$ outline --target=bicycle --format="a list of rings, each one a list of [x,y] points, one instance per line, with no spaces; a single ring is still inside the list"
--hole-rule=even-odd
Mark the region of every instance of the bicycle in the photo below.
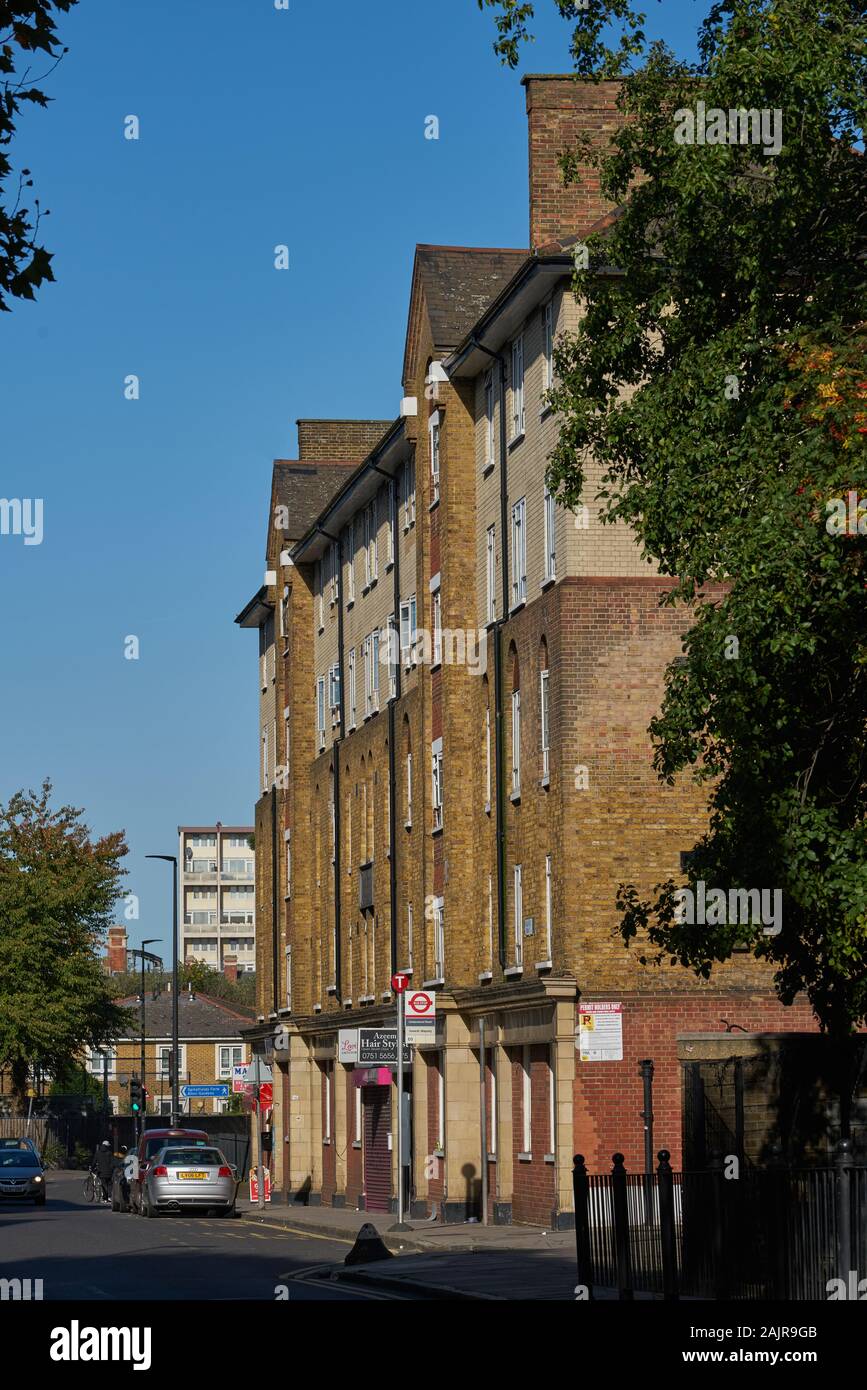
[[[101,1182],[98,1175],[94,1169],[91,1169],[84,1181],[83,1186],[83,1195],[86,1202],[94,1203],[102,1201],[102,1189]]]

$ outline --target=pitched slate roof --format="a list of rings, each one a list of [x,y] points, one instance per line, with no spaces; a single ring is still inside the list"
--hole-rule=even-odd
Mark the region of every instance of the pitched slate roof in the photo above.
[[[245,1011],[242,1006],[226,1005],[223,1001],[182,991],[178,996],[179,1034],[180,1040],[198,1038],[220,1040],[240,1036],[241,1029],[255,1021],[254,1011]],[[172,1038],[172,995],[164,990],[154,1000],[148,993],[145,1003],[145,1024],[147,1038]],[[138,997],[132,996],[115,1001],[121,1006],[132,1009],[131,1021],[121,1036],[140,1037],[140,1018]]]
[[[302,537],[355,470],[357,465],[343,462],[319,462],[315,465],[291,460],[274,460],[274,506],[284,505],[288,512],[288,524],[283,530],[283,534],[292,541]]]
[[[416,314],[420,297],[424,299],[434,344],[438,351],[452,349],[460,343],[490,303],[515,274],[531,253],[525,249],[456,247],[420,244],[416,246],[404,364],[404,381],[409,375],[417,337]]]

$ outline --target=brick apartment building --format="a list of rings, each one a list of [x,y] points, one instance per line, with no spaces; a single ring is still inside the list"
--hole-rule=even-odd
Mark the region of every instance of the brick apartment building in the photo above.
[[[286,1198],[387,1210],[396,1193],[395,1074],[342,1060],[340,1029],[393,1024],[392,973],[437,991],[437,1026],[431,1046],[415,1048],[406,1080],[411,1116],[410,1188],[414,1211],[460,1219],[476,1206],[482,1162],[487,1165],[490,1213],[495,1220],[570,1224],[572,1153],[584,1152],[591,1171],[606,1171],[617,1148],[633,1169],[643,1164],[641,1059],[655,1062],[655,1142],[681,1155],[681,1062],[752,1045],[752,1034],[814,1029],[808,1007],[777,1004],[766,972],[746,955],[705,983],[680,968],[645,969],[615,934],[617,884],[633,880],[643,891],[679,871],[703,826],[705,806],[690,781],[667,789],[655,779],[647,727],[661,700],[664,665],[679,652],[684,617],[658,605],[667,584],[643,562],[631,532],[599,525],[592,470],[582,510],[569,514],[546,493],[545,472],[558,424],[545,402],[556,336],[577,323],[570,247],[608,211],[590,183],[578,191],[561,186],[555,157],[584,128],[604,137],[616,121],[616,84],[534,75],[525,79],[530,151],[530,250],[417,246],[410,296],[399,417],[393,421],[300,421],[298,460],[274,462],[263,585],[235,621],[259,631],[261,795],[256,807],[257,1025],[245,1035],[275,1062],[275,1186]],[[603,1057],[580,1056],[578,1025],[595,1023]],[[483,1081],[488,1141],[482,1155],[480,1108]],[[479,1063],[481,1019],[485,1022],[485,1076]]]

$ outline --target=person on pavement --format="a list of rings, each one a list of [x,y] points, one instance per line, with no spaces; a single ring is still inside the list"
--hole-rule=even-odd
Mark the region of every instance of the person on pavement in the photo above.
[[[115,1161],[110,1142],[105,1139],[97,1149],[94,1160],[102,1189],[103,1200],[106,1204],[110,1203],[110,1190],[112,1174]]]

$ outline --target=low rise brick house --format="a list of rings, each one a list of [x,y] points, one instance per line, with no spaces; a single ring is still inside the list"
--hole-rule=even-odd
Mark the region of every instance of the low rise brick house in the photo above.
[[[350,1052],[352,1029],[393,1024],[392,974],[437,992],[437,1028],[429,1046],[416,1046],[406,1079],[411,1136],[408,1187],[413,1211],[460,1219],[477,1212],[484,1163],[492,1219],[570,1225],[572,1154],[584,1152],[591,1171],[606,1171],[617,1148],[633,1169],[643,1165],[642,1058],[655,1062],[656,1141],[681,1157],[682,1067],[705,1036],[737,1025],[747,1035],[814,1029],[807,1006],[780,1007],[766,971],[745,955],[704,983],[680,968],[644,968],[616,935],[618,883],[632,880],[643,890],[678,872],[704,826],[705,806],[691,782],[663,788],[653,772],[648,726],[660,703],[665,664],[679,652],[684,616],[659,605],[668,584],[643,561],[631,532],[599,524],[592,466],[583,508],[568,513],[547,494],[544,472],[559,426],[544,397],[553,380],[553,343],[581,314],[571,292],[572,246],[608,213],[591,181],[578,192],[560,184],[556,156],[584,129],[603,139],[616,122],[617,84],[535,75],[525,78],[530,153],[530,250],[417,246],[410,296],[399,416],[369,423],[366,453],[355,459],[346,421],[306,421],[297,463],[275,463],[263,586],[236,620],[261,634],[263,718],[262,796],[256,808],[257,922],[258,1022],[245,1036],[274,1063],[275,1191],[288,1199],[388,1210],[397,1190],[395,1078],[390,1069],[357,1067]],[[487,1144],[483,1154],[479,1107],[484,1086]]]
[[[179,997],[179,1084],[209,1085],[228,1084],[231,1096],[232,1068],[250,1060],[250,1049],[241,1032],[254,1021],[253,1013],[186,989]],[[172,998],[170,989],[162,989],[155,999],[148,991],[145,998],[144,1080],[148,1092],[147,1115],[169,1115],[171,1111]],[[129,1113],[129,1078],[134,1074],[141,1077],[141,1017],[139,997],[134,996],[117,1000],[119,1006],[130,1009],[130,1024],[121,1037],[108,1049],[90,1049],[85,1058],[85,1067],[100,1084],[106,1076],[109,1099],[113,1113]],[[223,1113],[228,1101],[210,1097],[181,1099],[180,1110],[186,1116]]]

